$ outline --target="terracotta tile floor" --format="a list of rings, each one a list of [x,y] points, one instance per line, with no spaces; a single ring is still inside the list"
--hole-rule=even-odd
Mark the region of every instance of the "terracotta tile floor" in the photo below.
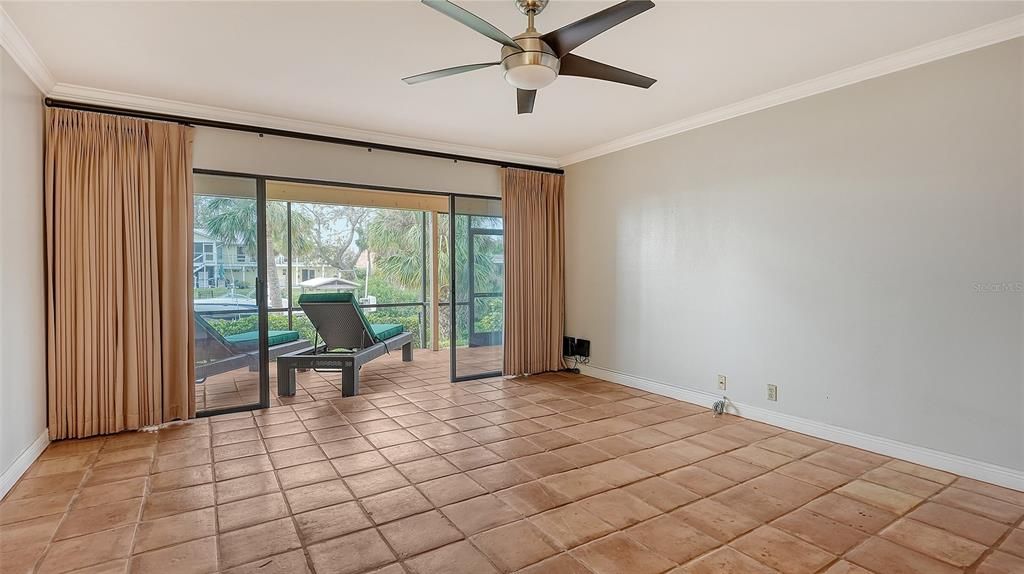
[[[387,357],[365,368],[363,396],[340,399],[332,381],[314,373],[304,374],[301,395],[268,410],[172,424],[158,431],[53,443],[0,505],[0,569],[4,572],[261,572],[485,574],[491,572],[630,574],[660,573],[774,573],[882,574],[963,572],[999,574],[1024,573],[1024,494],[731,416],[716,419],[706,409],[582,376],[555,374],[513,380],[497,379],[452,385],[446,382],[447,362],[427,353],[411,364]]]

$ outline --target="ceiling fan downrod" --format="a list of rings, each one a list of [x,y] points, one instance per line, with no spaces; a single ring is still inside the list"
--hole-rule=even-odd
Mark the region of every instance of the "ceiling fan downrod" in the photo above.
[[[536,32],[534,21],[536,15],[540,14],[548,4],[548,0],[513,0],[519,11],[528,17],[528,23],[527,32]]]

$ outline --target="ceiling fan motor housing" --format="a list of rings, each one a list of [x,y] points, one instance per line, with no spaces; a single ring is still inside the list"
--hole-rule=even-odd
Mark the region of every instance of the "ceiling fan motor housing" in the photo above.
[[[502,58],[501,65],[506,81],[515,87],[526,90],[535,90],[548,85],[557,78],[560,65],[559,59],[551,48],[540,38],[538,33],[534,31],[521,34],[512,38],[523,50],[518,52],[509,47],[503,47],[501,53]]]
[[[540,14],[548,4],[548,0],[514,0],[514,2],[521,13],[525,15],[531,14]]]

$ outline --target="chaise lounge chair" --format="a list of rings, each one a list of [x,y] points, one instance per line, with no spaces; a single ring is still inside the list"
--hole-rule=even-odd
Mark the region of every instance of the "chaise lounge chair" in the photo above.
[[[196,327],[196,359],[195,376],[197,384],[203,384],[208,377],[238,369],[246,366],[252,371],[259,371],[259,358],[258,331],[253,331],[224,336],[212,326],[200,312],[194,312],[194,319]],[[267,334],[271,361],[279,355],[309,347],[308,341],[301,340],[298,331],[271,331]]]
[[[412,335],[400,324],[371,324],[366,318],[353,294],[348,292],[301,294],[298,303],[315,328],[318,336],[323,342],[300,350],[277,356],[278,382],[278,394],[284,396],[294,396],[296,387],[294,375],[295,369],[338,370],[342,371],[342,396],[353,396],[358,394],[359,384],[359,371],[362,365],[393,350],[402,348],[402,361],[412,361]]]

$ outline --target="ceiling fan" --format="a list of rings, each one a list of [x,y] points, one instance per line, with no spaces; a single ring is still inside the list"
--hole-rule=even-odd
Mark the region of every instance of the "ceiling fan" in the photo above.
[[[529,18],[526,31],[512,38],[481,18],[447,0],[421,0],[428,6],[502,44],[500,61],[464,65],[438,70],[403,78],[410,85],[498,65],[502,68],[506,81],[517,88],[518,114],[532,113],[537,91],[553,82],[559,75],[585,77],[646,88],[656,83],[655,79],[578,56],[569,52],[592,38],[629,19],[654,7],[654,2],[647,0],[627,0],[548,33],[540,34],[534,26],[535,15],[541,14],[549,0],[513,0],[520,11]]]

